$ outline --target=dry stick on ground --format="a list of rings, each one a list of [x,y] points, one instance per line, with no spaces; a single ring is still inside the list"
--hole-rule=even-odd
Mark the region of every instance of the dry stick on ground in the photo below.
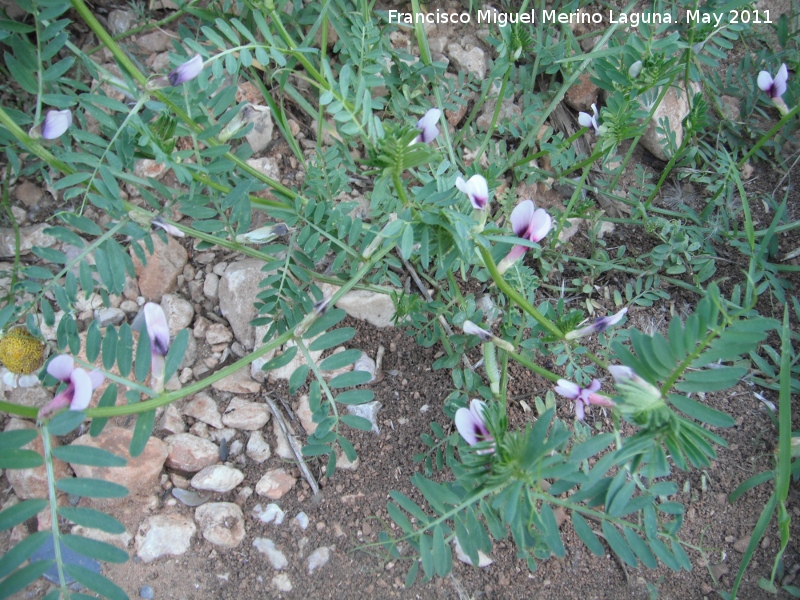
[[[295,434],[290,424],[286,422],[274,401],[266,394],[264,396],[271,410],[273,415],[287,440],[298,462],[300,469],[315,495],[319,494],[319,488],[302,455],[302,449],[295,438]]]
[[[413,267],[402,255],[398,249],[397,254],[408,271],[427,302],[431,302],[432,298]],[[439,320],[449,337],[453,337],[454,333],[452,329],[447,322],[443,315],[439,315]],[[474,370],[466,354],[462,354],[462,361],[469,370]]]

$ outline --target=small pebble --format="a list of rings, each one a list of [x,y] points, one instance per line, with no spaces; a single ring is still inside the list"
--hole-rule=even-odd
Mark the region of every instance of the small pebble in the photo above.
[[[154,589],[150,586],[145,585],[141,588],[139,593],[140,597],[146,600],[154,600]]]
[[[309,519],[305,512],[300,512],[295,518],[295,520],[302,530],[304,530],[308,527]]]

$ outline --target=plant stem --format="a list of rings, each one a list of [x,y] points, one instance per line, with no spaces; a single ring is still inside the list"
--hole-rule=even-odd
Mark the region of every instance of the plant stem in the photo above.
[[[534,372],[551,381],[556,382],[562,377],[540,366],[524,357],[523,355],[516,352],[508,352],[507,354],[513,358],[520,364]]]
[[[51,529],[53,540],[55,560],[58,574],[58,579],[61,592],[63,598],[69,598],[66,579],[63,568],[63,559],[61,555],[61,549],[60,534],[58,516],[58,501],[55,483],[56,482],[54,468],[50,435],[48,429],[47,422],[42,422],[40,425],[43,444],[43,450],[47,476],[49,503],[51,515]]]
[[[138,69],[109,34],[105,30],[83,0],[70,0],[73,6],[102,44],[106,46],[118,62],[143,89],[147,88],[148,80]],[[299,198],[299,194],[268,177],[248,164],[234,153],[227,151],[222,156],[231,161],[244,172],[266,184],[274,190],[293,200]],[[150,93],[174,112],[194,134],[202,134],[202,128],[198,125],[176,104],[165,94],[160,89],[150,90]],[[219,141],[212,137],[208,137],[203,140],[206,145],[213,147],[221,145]]]
[[[406,194],[399,172],[395,169],[392,173],[393,180],[395,187],[396,191],[401,202],[404,207],[409,207],[409,200]]]
[[[756,143],[738,162],[739,169],[743,166],[751,156],[753,156],[766,142],[770,140],[775,133],[795,116],[800,112],[800,103],[797,105],[784,116],[766,133]]]
[[[491,122],[487,130],[483,140],[475,155],[474,162],[478,164],[483,153],[488,145],[496,125],[502,105],[509,78],[514,66],[513,60],[509,64],[504,75],[497,98],[496,103]]]
[[[520,294],[507,283],[499,272],[489,250],[479,246],[479,251],[483,259],[485,265],[489,271],[496,285],[525,312],[531,316],[543,326],[546,330],[559,339],[564,339],[565,335],[558,327],[543,315],[535,308]]]

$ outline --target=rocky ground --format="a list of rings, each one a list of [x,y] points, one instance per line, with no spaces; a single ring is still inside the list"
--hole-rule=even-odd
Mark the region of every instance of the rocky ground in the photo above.
[[[360,457],[354,462],[339,455],[335,477],[324,478],[325,464],[309,459],[305,475],[296,451],[314,428],[305,387],[291,396],[287,381],[298,361],[267,375],[259,369],[272,355],[268,355],[201,392],[158,411],[155,430],[143,453],[122,468],[106,469],[56,463],[59,476],[101,477],[126,485],[131,496],[115,501],[79,501],[113,513],[126,527],[126,533],[112,537],[78,527],[76,532],[110,542],[129,552],[133,559],[122,565],[103,565],[104,572],[133,598],[373,598],[648,598],[650,586],[659,587],[663,598],[717,598],[715,590],[729,590],[751,531],[770,491],[758,488],[731,506],[726,495],[748,477],[770,467],[776,434],[756,392],[776,402],[775,393],[744,385],[721,394],[708,394],[707,402],[737,419],[737,427],[723,432],[729,443],[710,470],[676,474],[687,513],[682,536],[691,544],[692,572],[630,570],[611,555],[592,556],[573,532],[568,520],[561,525],[568,556],[540,564],[539,571],[530,574],[508,540],[500,541],[479,569],[459,562],[450,576],[406,589],[402,585],[409,565],[386,557],[372,544],[390,523],[385,507],[390,489],[415,497],[408,477],[421,468],[411,458],[425,448],[420,439],[433,421],[453,430],[441,407],[453,384],[447,371],[431,371],[440,349],[419,347],[392,319],[395,309],[388,295],[353,290],[338,302],[358,334],[345,347],[364,351],[356,369],[370,371],[376,400],[358,413],[371,419],[374,431],[348,433]],[[198,250],[193,241],[154,234],[155,251],[143,265],[132,252],[137,274],[107,308],[96,293],[76,307],[83,327],[98,318],[102,327],[131,322],[146,301],[159,302],[165,311],[173,336],[185,328],[192,333],[184,360],[166,389],[180,389],[260,347],[266,328],[252,326],[263,263],[219,250]],[[77,253],[43,232],[59,201],[58,193],[35,180],[19,180],[12,190],[14,215],[21,227],[22,260],[34,264],[33,245]],[[256,126],[247,140],[255,153],[249,164],[288,186],[304,179],[253,86],[243,84],[239,95],[256,105]],[[472,73],[479,80],[486,76],[491,51],[478,29],[463,37],[443,25],[428,32],[435,59],[446,58],[453,73]],[[45,495],[43,470],[6,471],[0,479],[0,507],[7,508],[22,499]],[[59,441],[64,444],[92,444],[126,456],[134,420],[118,417],[95,439],[83,430]],[[518,426],[532,418],[524,408],[550,384],[519,369],[512,372],[510,421]],[[774,597],[757,587],[758,578],[768,576],[779,538],[773,522],[745,578],[741,598]],[[153,71],[164,71],[175,31],[158,29],[128,41]],[[596,87],[585,77],[566,95],[563,126],[569,135],[578,129],[574,116],[602,100]],[[694,301],[667,287],[672,297],[649,308],[631,308],[628,322],[641,329],[663,327],[672,307]],[[638,228],[619,226],[604,231],[608,245],[645,253],[655,243]],[[50,527],[48,511],[0,535],[0,553],[37,529]],[[790,183],[758,164],[747,183],[748,192],[782,190]],[[44,406],[51,391],[34,387],[2,390],[7,400],[27,406]],[[664,158],[654,127],[641,141],[650,154],[637,150],[636,160],[657,172]],[[566,248],[577,257],[589,254],[586,228],[577,221],[561,235]],[[518,186],[518,197],[536,196],[538,205],[563,208],[563,198],[556,190]],[[684,97],[668,95],[661,112],[677,131],[687,108]],[[117,9],[101,13],[113,34],[128,30],[136,20],[132,12]],[[289,123],[302,148],[315,148],[314,127],[298,118]],[[137,172],[174,185],[173,176],[156,163],[141,161]],[[0,229],[0,259],[7,261],[14,255],[13,230]],[[518,96],[503,99],[500,121],[521,116]],[[52,584],[42,579],[13,598],[41,598]],[[445,113],[450,127],[458,127],[475,98],[466,94],[462,110]],[[800,570],[795,542],[786,552],[787,582]],[[5,430],[33,427],[33,422],[3,416],[0,425]],[[800,520],[797,487],[792,487],[789,503],[794,523]],[[607,293],[624,288],[625,279],[611,277],[601,282]],[[724,269],[731,282],[741,280],[745,262]],[[490,101],[477,123],[487,129],[496,104]],[[396,47],[411,47],[410,36],[396,32],[391,38]],[[766,227],[771,216],[758,207],[753,214],[759,228]],[[797,235],[781,236],[782,250],[798,247]],[[132,202],[139,202],[138,190],[129,185],[122,193]],[[89,207],[86,216],[101,223],[105,217]],[[570,405],[559,406],[560,417],[571,419]],[[49,341],[55,340],[55,328],[42,328]],[[580,276],[578,271],[563,274],[565,280]],[[343,347],[313,357],[318,361]],[[100,52],[109,70],[117,68]],[[64,495],[62,503],[80,500]]]

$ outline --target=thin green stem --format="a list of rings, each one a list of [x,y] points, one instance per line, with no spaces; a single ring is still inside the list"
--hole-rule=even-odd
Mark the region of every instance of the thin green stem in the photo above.
[[[513,170],[549,153],[549,150],[541,150],[525,158],[519,160],[510,167]],[[568,147],[572,142],[584,135],[586,128],[582,128],[563,141],[561,145],[564,147]]]
[[[58,504],[57,492],[55,485],[56,480],[52,452],[52,447],[47,422],[40,423],[43,446],[43,451],[46,468],[48,488],[49,504],[51,515],[51,530],[53,538],[54,555],[58,576],[58,580],[63,599],[69,597],[66,578],[63,568],[64,562],[61,553],[61,546],[58,513],[57,514]]]
[[[158,29],[183,16],[187,12],[191,13],[191,9],[197,4],[199,0],[192,0],[182,6],[177,10],[171,13],[166,17],[158,21],[143,24],[113,36],[112,39],[116,42],[132,36],[149,29]],[[93,54],[105,47],[102,43],[94,48],[86,51],[87,56]]]
[[[800,112],[800,103],[780,119],[768,132],[764,134],[748,152],[739,160],[738,164],[739,168],[743,167],[746,162],[768,141],[787,123],[796,115]],[[720,191],[717,196],[722,192]]]
[[[508,352],[507,354],[523,366],[551,381],[556,382],[562,377],[536,364],[517,352]]]
[[[337,423],[335,427],[338,436],[338,430],[339,414],[333,394],[318,365],[311,355],[310,352],[302,339],[295,338],[295,342],[300,350],[318,382],[330,405]]]
[[[494,132],[498,117],[502,108],[503,100],[505,96],[505,92],[509,78],[514,66],[514,62],[510,62],[505,72],[497,98],[495,109],[493,113],[491,122],[487,130],[483,140],[476,152],[474,162],[479,163],[481,157],[489,143]]]
[[[642,133],[634,138],[626,154],[618,171],[609,188],[611,190],[615,190],[618,182],[624,172],[642,136]],[[649,113],[646,123],[649,123],[652,119],[656,111],[660,105],[672,84],[676,76],[675,73],[670,79],[662,88]]]
[[[532,317],[543,326],[546,330],[559,339],[564,339],[565,335],[558,327],[543,315],[534,307],[520,294],[507,283],[499,272],[489,250],[482,247],[478,247],[480,254],[496,285],[525,312]]]
[[[433,72],[433,62],[424,27],[420,21],[416,21],[414,27],[415,34],[422,63]],[[443,141],[442,147],[446,148],[451,164],[457,165],[458,163],[454,148],[456,147],[451,141],[449,129],[445,126],[442,131]],[[436,101],[436,107],[442,108],[444,104],[440,85],[432,85],[432,91]],[[419,0],[411,0],[413,14],[419,14],[421,9]]]
[[[81,206],[78,213],[82,214],[85,207],[89,192],[94,186],[94,182],[101,166],[105,163],[106,157],[112,150],[117,139],[125,128],[128,123],[141,109],[147,100],[147,96],[143,96],[137,102],[131,110],[130,110],[121,124],[114,133],[100,157],[97,164],[88,181],[86,190],[81,201]]]
[[[10,302],[15,290],[18,279],[18,274],[20,267],[20,235],[19,226],[11,208],[9,197],[9,180],[11,177],[11,168],[7,168],[3,181],[2,198],[2,205],[5,210],[14,231],[15,247],[13,268],[8,289],[9,293],[6,299]]]
[[[395,187],[395,189],[402,204],[405,207],[409,206],[409,200],[406,194],[401,178],[400,173],[395,169],[392,173],[393,180]]]
[[[44,68],[42,61],[41,54],[40,25],[39,12],[37,2],[32,2],[32,6],[34,11],[34,22],[36,42],[36,53],[37,67],[36,71],[37,79],[37,94],[35,112],[33,122],[35,126],[41,120],[41,114],[43,91],[44,82],[43,78]]]
[[[792,422],[791,406],[792,402],[791,391],[792,376],[791,367],[793,353],[791,344],[789,322],[789,307],[786,303],[784,310],[781,351],[779,406],[779,431],[778,454],[778,465],[775,484],[776,496],[779,503],[785,503],[788,496],[791,470]]]
[[[105,45],[119,63],[143,89],[147,89],[147,79],[102,26],[83,0],[70,0],[73,6],[79,14],[103,45]],[[267,176],[230,151],[226,151],[223,155],[245,173],[266,184],[277,192],[293,200],[299,198],[299,194]],[[166,94],[159,89],[149,90],[153,96],[173,111],[189,130],[197,135],[203,132],[202,128],[191,119],[189,115]],[[208,137],[204,139],[204,143],[211,147],[222,145],[216,138]]]
[[[581,178],[576,186],[565,210],[558,220],[557,227],[551,237],[551,246],[554,247],[559,241],[559,237],[563,228],[564,223],[572,211],[577,201],[581,196],[581,192],[584,186],[590,171],[591,165],[587,164],[584,168]]]
[[[689,137],[685,135],[679,148],[673,153],[664,169],[663,170],[657,183],[650,195],[644,203],[645,209],[649,208],[653,200],[661,190],[662,185],[672,170],[678,157],[686,146],[689,138]]]

